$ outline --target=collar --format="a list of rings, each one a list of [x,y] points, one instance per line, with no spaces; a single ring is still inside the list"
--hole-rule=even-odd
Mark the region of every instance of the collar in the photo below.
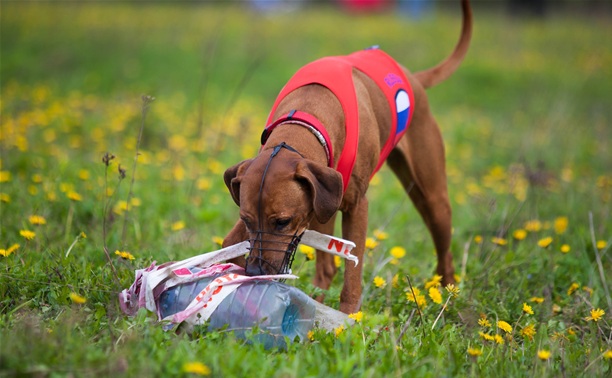
[[[327,158],[329,167],[334,168],[332,145],[328,134],[324,126],[317,118],[310,114],[299,110],[291,110],[290,112],[282,116],[263,130],[261,137],[261,146],[265,145],[274,128],[281,125],[290,123],[305,127],[310,130],[324,148]]]

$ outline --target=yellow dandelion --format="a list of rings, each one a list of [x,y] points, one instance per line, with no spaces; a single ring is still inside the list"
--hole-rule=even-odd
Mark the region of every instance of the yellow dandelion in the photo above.
[[[518,229],[513,232],[513,238],[520,241],[525,239],[527,235],[527,231],[524,229]]]
[[[596,243],[596,248],[599,250],[601,250],[607,247],[607,242],[604,240],[598,240]]]
[[[495,341],[495,337],[487,333],[485,333],[481,331],[478,332],[480,336],[481,337],[485,340],[490,341]]]
[[[475,238],[473,239],[476,244],[482,244],[483,240],[483,237],[481,235],[477,235],[473,237]]]
[[[593,292],[593,289],[587,286],[583,286],[582,289],[584,291],[590,294],[588,295],[591,296],[592,296]]]
[[[595,309],[592,309],[590,312],[591,316],[587,317],[586,320],[589,321],[593,321],[597,322],[598,321],[605,315],[605,311],[599,308]]]
[[[392,279],[392,287],[397,288],[399,287],[399,275],[397,274],[395,274]]]
[[[453,296],[453,297],[457,297],[459,295],[460,291],[460,289],[454,285],[452,284],[448,284],[445,288],[449,294]]]
[[[541,303],[545,300],[544,299],[543,297],[532,297],[528,300],[531,302],[536,303]]]
[[[603,358],[612,360],[612,350],[607,350],[602,354]]]
[[[43,216],[35,215],[31,215],[29,218],[29,222],[33,225],[44,225],[46,224],[46,220]]]
[[[530,307],[527,303],[523,303],[522,309],[526,314],[533,315],[534,313],[531,306]]]
[[[142,202],[140,198],[135,197],[130,199],[130,205],[137,207],[141,206]]]
[[[486,328],[490,328],[491,326],[491,324],[489,320],[485,317],[481,317],[478,321],[478,323],[481,327]]]
[[[11,180],[11,172],[9,171],[0,171],[0,183],[6,182],[10,182]]]
[[[73,303],[78,304],[83,304],[87,302],[86,298],[76,293],[72,292],[69,295],[69,297]]]
[[[573,294],[576,290],[580,288],[580,285],[577,283],[575,282],[571,284],[567,291],[567,294],[568,296]]]
[[[334,258],[334,264],[336,268],[340,268],[342,264],[342,258],[339,256],[335,255]]]
[[[37,173],[38,174],[33,174],[31,178],[32,182],[37,184],[42,183],[43,179],[42,175]]]
[[[171,229],[173,231],[179,231],[185,228],[185,222],[181,220],[182,221],[177,221],[173,223],[172,222]]]
[[[348,315],[348,317],[354,320],[358,323],[362,321],[363,317],[363,315],[362,311],[359,311],[359,312],[351,314]]]
[[[406,293],[406,297],[408,301],[416,303],[419,308],[423,308],[427,303],[424,295],[421,295],[419,289],[413,286],[413,290],[408,289]]]
[[[433,278],[425,283],[425,288],[426,290],[432,287],[436,287],[441,286],[441,284],[442,276],[437,274],[433,276]]]
[[[312,247],[306,245],[300,244],[298,250],[299,248],[300,253],[304,254],[307,260],[309,261],[314,260],[315,256],[315,249]]]
[[[406,253],[406,251],[403,247],[399,246],[394,246],[396,247],[391,248],[390,252],[391,256],[392,256],[397,259],[400,259],[404,257]]]
[[[497,322],[497,327],[501,329],[507,333],[512,333],[512,328],[510,324],[502,320],[501,320]]]
[[[10,203],[10,201],[11,199],[9,194],[5,193],[0,193],[0,201],[6,203]]]
[[[523,338],[527,339],[532,340],[536,333],[535,326],[536,325],[530,324],[528,325],[527,325],[521,329],[520,334]]]
[[[560,306],[556,304],[553,304],[552,307],[552,311],[555,313],[560,313],[562,310]]]
[[[27,240],[31,240],[35,238],[36,234],[35,232],[28,230],[21,230],[20,229],[19,234]]]
[[[568,225],[569,222],[567,217],[565,216],[560,216],[562,217],[558,217],[554,220],[553,227],[556,234],[562,234],[566,232]]]
[[[571,247],[567,244],[563,244],[562,246],[561,244],[560,251],[563,253],[569,253],[571,249]]]
[[[538,246],[542,248],[546,248],[552,244],[553,240],[553,238],[551,237],[548,237],[541,239],[537,242]]]
[[[503,337],[498,334],[495,334],[493,337],[495,342],[498,344],[504,344],[504,340]]]
[[[334,333],[337,338],[342,332],[343,332],[345,328],[344,329],[344,325],[340,325],[340,326],[334,329]]]
[[[224,239],[221,237],[217,236],[213,236],[212,238],[212,242],[220,247],[222,246]]]
[[[379,276],[376,276],[373,281],[374,285],[378,288],[383,288],[386,284],[386,280]]]
[[[441,304],[442,302],[442,296],[440,292],[437,287],[430,287],[429,290],[428,294],[431,299],[434,303]]]
[[[78,175],[79,179],[83,180],[81,181],[86,181],[90,179],[90,173],[89,171],[85,169],[81,169],[80,171],[79,169]]]
[[[78,202],[78,201],[82,201],[82,196],[78,193],[74,191],[69,191],[67,194],[67,198],[68,198],[73,201]]]
[[[307,336],[307,337],[310,341],[314,341],[314,332],[315,331],[312,330],[308,331]]]
[[[374,237],[379,240],[385,240],[387,239],[389,235],[385,232],[379,229],[378,229],[373,232]]]
[[[541,230],[542,228],[542,223],[538,220],[529,220],[524,224],[524,228],[529,232],[537,232]]]
[[[471,356],[473,357],[477,357],[483,354],[482,349],[476,348],[471,348],[471,347],[467,349],[467,353]]]
[[[190,363],[185,363],[182,368],[182,373],[194,374],[198,375],[207,376],[211,374],[211,372],[210,368],[206,365],[200,362],[188,362]]]
[[[537,356],[540,360],[545,361],[549,359],[551,355],[551,352],[547,350],[538,350],[537,355]]]
[[[135,258],[131,253],[126,251],[122,251],[116,250],[115,253],[115,255],[117,255],[123,259],[128,260],[134,260]]]
[[[82,232],[78,235],[82,238],[87,238],[87,234],[86,236],[85,232]]]
[[[374,238],[368,237],[366,240],[365,247],[368,249],[373,249],[378,246],[378,242]]]
[[[500,246],[504,246],[508,244],[507,240],[503,238],[498,237],[494,237],[491,239],[492,243],[493,243]]]

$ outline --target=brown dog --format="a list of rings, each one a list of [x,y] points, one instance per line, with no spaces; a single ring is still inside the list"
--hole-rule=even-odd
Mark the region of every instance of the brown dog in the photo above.
[[[245,267],[248,275],[270,274],[288,271],[300,236],[306,228],[333,235],[336,212],[342,211],[342,236],[356,244],[353,254],[363,260],[367,228],[368,204],[366,196],[370,178],[379,167],[378,162],[388,154],[387,162],[402,184],[430,231],[437,253],[437,271],[445,284],[454,282],[454,269],[450,252],[451,230],[451,211],[447,190],[444,147],[440,131],[428,105],[425,89],[445,80],[455,71],[466,54],[471,37],[472,18],[469,0],[462,0],[463,22],[461,36],[453,53],[436,67],[413,74],[403,67],[398,75],[384,78],[389,86],[406,79],[412,92],[407,99],[411,108],[410,124],[404,135],[399,133],[400,126],[393,125],[402,117],[390,111],[391,98],[383,92],[382,85],[359,69],[351,70],[355,106],[358,110],[358,122],[345,105],[330,85],[314,83],[297,86],[277,101],[270,115],[271,123],[282,117],[283,122],[267,128],[262,139],[263,148],[255,158],[241,162],[225,171],[224,180],[234,200],[240,206],[240,218],[223,242],[224,246],[251,240],[251,250],[247,258],[236,262]],[[362,281],[362,264],[355,266],[350,262],[345,269],[340,310],[348,314],[357,311],[361,305]],[[333,256],[317,251],[314,285],[327,290],[336,272]],[[350,122],[358,124],[358,136],[349,136]],[[354,161],[350,160],[350,143],[352,138],[357,152]],[[338,171],[343,162],[349,161],[348,170]],[[390,146],[388,142],[394,135],[399,137]],[[294,118],[295,110],[304,116]]]

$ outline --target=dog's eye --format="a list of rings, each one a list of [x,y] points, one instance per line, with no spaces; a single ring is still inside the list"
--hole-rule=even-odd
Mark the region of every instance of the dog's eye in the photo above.
[[[281,218],[275,220],[275,228],[278,230],[282,229],[289,225],[291,221],[291,218]]]

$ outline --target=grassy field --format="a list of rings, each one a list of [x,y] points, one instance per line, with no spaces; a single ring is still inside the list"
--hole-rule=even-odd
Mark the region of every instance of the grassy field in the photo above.
[[[435,284],[433,246],[421,220],[386,166],[374,179],[370,189],[370,243],[365,263],[362,320],[354,326],[328,334],[317,329],[309,340],[272,352],[247,343],[226,332],[211,332],[192,338],[163,331],[153,315],[143,312],[130,319],[120,312],[116,293],[132,284],[135,269],[217,249],[216,238],[223,237],[237,217],[237,210],[222,181],[223,169],[256,153],[260,132],[273,99],[289,76],[302,64],[324,55],[343,54],[377,43],[414,71],[436,64],[452,50],[460,27],[460,14],[450,12],[413,20],[390,14],[350,16],[333,9],[306,10],[298,15],[260,16],[240,8],[199,5],[3,2],[1,11],[0,256],[0,376],[174,376],[196,374],[227,377],[382,376],[610,376],[612,372],[612,214],[612,26],[607,19],[555,16],[542,20],[523,20],[477,11],[473,43],[465,63],[452,78],[429,92],[429,100],[444,133],[454,226],[453,253],[460,283],[456,298]],[[298,288],[313,294],[314,263],[299,253],[294,264]],[[326,297],[327,304],[337,308],[342,281],[337,278]],[[408,278],[420,292],[420,313],[407,294]],[[144,112],[142,94],[156,97]],[[102,160],[107,152],[116,156],[107,167]],[[109,250],[112,268],[103,250]]]

